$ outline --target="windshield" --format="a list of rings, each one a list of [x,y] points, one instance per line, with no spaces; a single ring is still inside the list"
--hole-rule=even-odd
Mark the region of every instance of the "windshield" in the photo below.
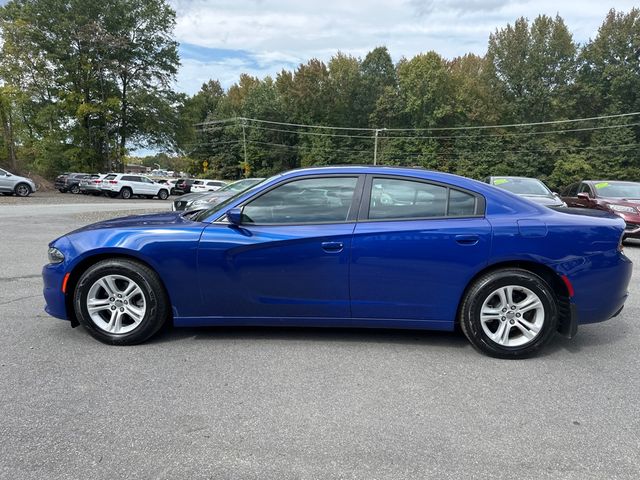
[[[262,181],[264,179],[243,179],[224,186],[217,191],[220,192],[230,192],[228,193],[236,192],[240,192]]]
[[[540,180],[529,178],[501,177],[502,178],[494,178],[492,182],[493,185],[519,195],[550,195],[551,192]]]
[[[192,217],[193,220],[198,222],[202,221],[215,212],[224,208],[238,197],[254,190],[261,185],[281,175],[279,174],[265,179],[249,179],[236,182],[222,189],[218,190],[218,192],[225,190],[228,192],[234,192],[232,196],[220,203],[208,209],[201,211]],[[239,184],[237,183],[243,183],[243,188],[239,191],[235,192],[228,187]]]
[[[630,182],[599,182],[594,184],[597,196],[602,197],[636,199],[640,199],[640,183]]]

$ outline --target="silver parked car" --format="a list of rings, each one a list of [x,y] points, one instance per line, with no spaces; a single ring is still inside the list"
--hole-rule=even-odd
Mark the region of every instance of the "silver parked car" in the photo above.
[[[26,197],[37,190],[36,184],[31,179],[24,177],[12,174],[6,170],[0,169],[0,192],[4,195],[16,195],[22,197]]]

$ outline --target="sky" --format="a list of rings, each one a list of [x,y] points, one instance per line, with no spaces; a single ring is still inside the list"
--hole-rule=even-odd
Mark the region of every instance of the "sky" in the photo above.
[[[610,8],[627,12],[635,5],[633,1],[472,0],[329,0],[317,1],[273,0],[168,0],[177,13],[175,35],[180,44],[179,50],[182,65],[177,76],[176,89],[189,94],[195,94],[208,79],[218,79],[225,89],[237,81],[241,72],[261,77],[275,74],[283,69],[294,69],[311,58],[327,60],[338,51],[360,57],[377,46],[387,46],[394,60],[433,50],[448,58],[468,53],[485,54],[489,34],[522,16],[533,20],[538,14],[561,15],[577,42],[584,43],[594,37]]]

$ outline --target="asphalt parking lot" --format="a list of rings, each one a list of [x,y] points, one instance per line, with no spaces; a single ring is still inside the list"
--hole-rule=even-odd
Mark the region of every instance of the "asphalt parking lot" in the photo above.
[[[638,270],[634,273],[629,300],[621,316],[601,324],[582,327],[572,341],[557,336],[540,357],[522,361],[495,360],[476,353],[460,333],[318,329],[219,328],[172,330],[145,344],[133,347],[111,347],[98,343],[82,330],[44,314],[40,273],[49,240],[87,223],[134,212],[170,210],[170,201],[93,198],[55,192],[22,199],[0,198],[0,317],[0,479],[149,479],[326,479],[483,478],[526,479],[640,479],[640,347]],[[640,260],[640,244],[627,244],[625,252],[637,264]]]

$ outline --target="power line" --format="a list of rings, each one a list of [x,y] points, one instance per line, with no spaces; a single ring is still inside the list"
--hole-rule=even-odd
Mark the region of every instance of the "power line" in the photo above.
[[[444,127],[416,128],[384,128],[350,127],[319,125],[302,124],[287,122],[281,122],[251,118],[241,117],[236,117],[219,120],[208,121],[195,124],[193,126],[203,126],[231,122],[237,122],[244,121],[299,128],[340,130],[347,131],[376,132],[374,130],[396,131],[401,132],[418,131],[448,131],[471,130],[526,127],[594,121],[635,116],[640,115],[640,112],[630,112],[626,113],[569,119],[535,122],[504,124],[472,126]]]
[[[386,136],[382,135],[377,138],[384,140],[404,139],[405,140],[425,140],[429,139],[434,140],[470,139],[487,138],[537,136],[551,134],[561,134],[629,127],[640,126],[640,122],[637,123],[628,123],[612,125],[556,130],[549,130],[534,132],[520,132],[510,133],[508,132],[500,133],[469,135],[434,135],[424,136],[420,135]],[[354,135],[334,133],[326,133],[285,129],[273,128],[247,124],[245,127],[266,131],[285,133],[293,135],[302,135],[357,139],[368,139],[375,140],[375,132],[382,133],[388,131],[399,131],[401,130],[378,129],[372,129],[373,135]],[[201,132],[206,132],[228,128],[228,126],[223,127],[215,127],[211,129],[202,129]]]

